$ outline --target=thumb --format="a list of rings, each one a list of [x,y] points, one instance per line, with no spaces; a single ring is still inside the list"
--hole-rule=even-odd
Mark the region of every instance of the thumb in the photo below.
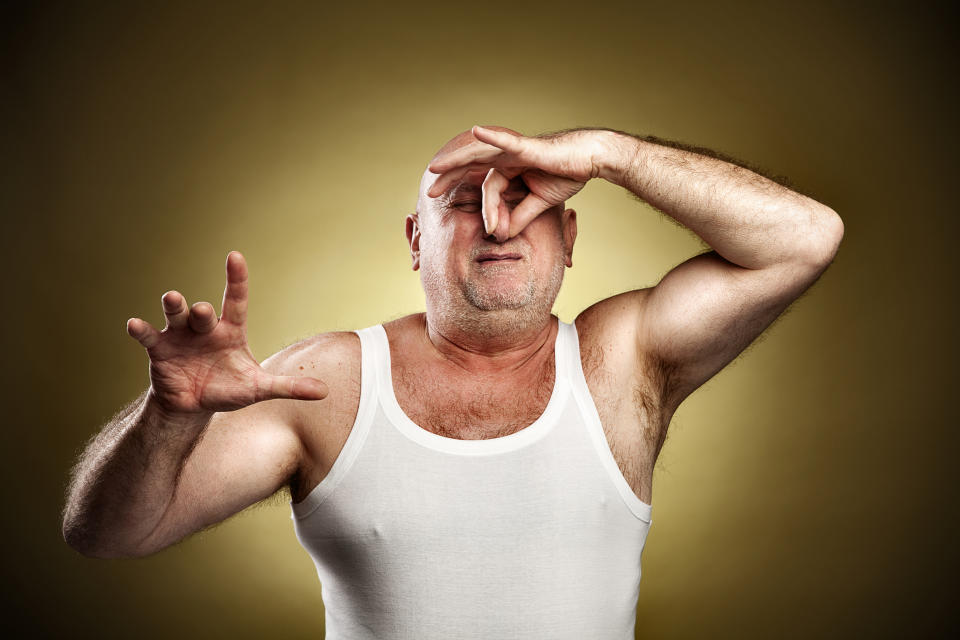
[[[267,375],[258,380],[256,402],[271,399],[319,400],[325,398],[329,392],[328,386],[321,379],[303,376],[277,376]]]

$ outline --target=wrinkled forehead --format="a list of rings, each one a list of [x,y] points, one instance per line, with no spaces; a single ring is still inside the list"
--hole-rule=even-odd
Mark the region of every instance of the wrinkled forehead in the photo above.
[[[430,162],[434,161],[439,157],[477,141],[469,129],[458,134],[446,142],[434,155]],[[471,171],[464,176],[447,191],[448,195],[458,189],[479,190],[487,171]],[[439,175],[426,169],[421,176],[417,207],[417,211],[421,211],[423,206],[429,198],[425,195],[427,191]],[[526,187],[521,178],[515,178],[511,183],[510,188]],[[509,132],[516,135],[521,135],[510,128],[495,126],[490,126],[486,128]]]

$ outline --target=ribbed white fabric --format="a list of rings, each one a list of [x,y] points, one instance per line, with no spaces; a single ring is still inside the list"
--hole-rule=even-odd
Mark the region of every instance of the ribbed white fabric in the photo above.
[[[622,475],[610,451],[582,371],[576,328],[558,320],[555,385],[546,409],[534,423],[512,435],[486,440],[459,440],[436,435],[414,424],[398,405],[392,385],[388,339],[382,325],[360,330],[362,379],[359,409],[353,429],[330,472],[301,503],[290,503],[297,538],[315,561],[322,589],[328,640],[383,639],[633,639],[641,566],[641,555],[650,524],[651,507],[637,498]]]

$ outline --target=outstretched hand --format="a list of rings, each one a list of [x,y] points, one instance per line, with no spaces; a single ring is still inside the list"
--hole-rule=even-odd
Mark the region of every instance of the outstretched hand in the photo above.
[[[222,304],[222,316],[218,319],[212,304],[198,301],[188,309],[185,298],[177,291],[169,291],[161,297],[167,326],[159,332],[149,323],[136,317],[127,320],[127,332],[147,350],[150,361],[151,395],[164,410],[175,413],[197,413],[235,410],[263,400],[282,398],[309,400],[323,398],[328,394],[327,386],[320,380],[308,377],[272,375],[263,369],[250,352],[246,337],[246,317],[248,297],[248,273],[244,257],[237,250],[228,254],[226,264],[226,283]]]
[[[486,172],[482,187],[482,213],[486,232],[493,234],[502,242],[516,235],[541,213],[565,201],[580,191],[588,180],[600,176],[602,159],[605,148],[596,130],[576,130],[549,137],[530,137],[474,126],[471,131],[476,141],[437,157],[428,167],[431,172],[440,174],[427,192],[428,197],[439,197],[470,172]],[[501,198],[510,181],[519,174],[529,190],[525,198],[511,211]]]

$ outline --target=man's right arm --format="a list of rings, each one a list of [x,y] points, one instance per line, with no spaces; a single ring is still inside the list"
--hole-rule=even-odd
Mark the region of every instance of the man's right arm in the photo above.
[[[90,442],[72,470],[63,517],[63,535],[68,544],[76,550],[91,557],[120,557],[141,555],[138,548],[159,521],[172,494],[182,464],[214,414],[168,415],[159,407],[149,388],[114,418]]]
[[[204,528],[221,521],[279,491],[301,467],[304,452],[292,413],[296,404],[286,400],[266,400],[235,411],[198,414],[169,414],[157,405],[149,389],[101,430],[78,460],[71,475],[63,521],[63,536],[69,545],[84,555],[103,558],[138,557],[155,553]],[[270,360],[263,363],[265,369],[270,369]]]
[[[151,383],[147,391],[103,429],[88,446],[73,471],[64,511],[63,532],[65,540],[80,552],[93,557],[131,557],[151,554],[202,528],[219,521],[276,492],[298,471],[304,458],[296,417],[300,402],[326,398],[329,389],[315,376],[324,369],[313,366],[308,375],[298,361],[307,343],[295,345],[258,364],[246,343],[247,269],[242,255],[233,251],[227,258],[227,282],[220,319],[209,303],[201,302],[188,309],[182,295],[172,291],[162,297],[167,326],[162,332],[136,317],[127,322],[127,331],[148,351]]]

